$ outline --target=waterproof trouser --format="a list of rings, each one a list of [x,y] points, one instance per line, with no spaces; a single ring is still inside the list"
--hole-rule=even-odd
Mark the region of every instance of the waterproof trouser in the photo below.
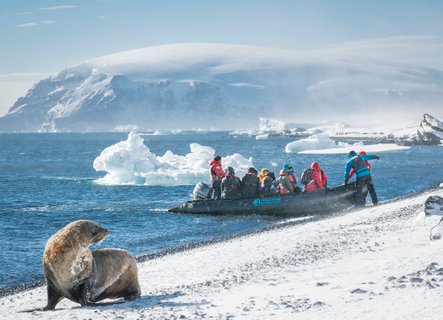
[[[371,181],[369,184],[367,184],[368,189],[373,205],[377,205],[378,203],[378,198],[376,193],[375,188],[372,182],[372,178]]]
[[[211,199],[216,200],[220,200],[221,198],[221,181],[219,180],[214,180],[211,187]]]
[[[364,176],[356,179],[356,205],[359,206],[363,206],[365,205],[366,193],[363,193],[363,188],[366,184],[366,186],[371,195],[371,198],[374,204],[377,204],[378,202],[377,196],[375,190],[375,189],[372,183],[372,179],[370,175],[366,175]],[[375,203],[374,202],[375,199]]]

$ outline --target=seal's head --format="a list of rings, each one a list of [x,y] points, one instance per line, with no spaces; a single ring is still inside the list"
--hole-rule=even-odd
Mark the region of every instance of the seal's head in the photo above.
[[[78,220],[70,223],[56,233],[48,240],[46,248],[52,256],[53,255],[60,250],[58,249],[64,248],[64,251],[71,247],[78,248],[79,244],[82,248],[87,248],[91,244],[99,241],[105,238],[109,233],[107,229],[103,228],[93,221],[87,220]]]
[[[108,235],[109,231],[96,223],[92,221],[88,220],[77,220],[67,225],[64,229],[70,230],[71,234],[84,246],[88,246],[93,243],[100,241]]]

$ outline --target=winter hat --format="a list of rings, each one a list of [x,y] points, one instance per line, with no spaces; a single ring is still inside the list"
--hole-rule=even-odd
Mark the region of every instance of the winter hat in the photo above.
[[[214,161],[220,161],[221,160],[221,156],[220,155],[216,155],[218,156],[214,157]]]
[[[357,153],[356,152],[352,150],[352,151],[349,152],[348,157],[351,158],[357,155]]]
[[[267,172],[266,176],[272,178],[270,179],[275,180],[275,176],[274,172]]]
[[[256,175],[258,174],[258,172],[255,168],[251,167],[248,169],[248,173],[252,173]]]
[[[228,168],[227,166],[226,172],[231,175],[235,175],[235,173],[234,168],[229,166]]]

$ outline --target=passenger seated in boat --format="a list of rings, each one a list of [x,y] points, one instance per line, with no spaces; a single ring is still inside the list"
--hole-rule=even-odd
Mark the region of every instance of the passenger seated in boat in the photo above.
[[[229,166],[226,170],[226,174],[224,178],[222,179],[221,184],[221,198],[224,199],[237,199],[241,197],[241,183],[240,179],[236,176],[235,177],[235,172],[233,168]]]
[[[280,170],[279,176],[277,180],[278,184],[278,192],[280,195],[284,195],[293,193],[294,192],[294,188],[292,183],[291,182],[288,177],[288,171],[284,169]]]
[[[267,197],[272,196],[276,194],[277,186],[274,173],[268,171],[265,176],[264,178],[261,182],[261,194],[265,197]]]
[[[259,173],[258,172],[255,168],[251,167],[242,179],[242,193],[243,197],[248,198],[258,197],[260,190],[260,181],[257,175]]]
[[[266,175],[269,171],[268,168],[262,168],[260,173],[259,180],[260,178],[260,182],[261,182],[265,179]]]
[[[307,192],[311,191],[322,190],[326,188],[327,182],[327,177],[326,173],[322,170],[317,162],[313,162],[309,169],[304,170],[301,177],[301,181],[304,186],[304,191]]]
[[[296,190],[297,186],[296,187],[298,180],[296,176],[294,170],[293,172],[293,168],[292,164],[288,163],[285,163],[283,169],[287,171],[287,177],[293,186],[294,191]]]

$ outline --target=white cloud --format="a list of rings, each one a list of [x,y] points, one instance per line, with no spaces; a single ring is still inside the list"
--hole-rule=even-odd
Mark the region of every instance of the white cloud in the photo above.
[[[27,11],[29,12],[23,12],[15,14],[18,16],[26,15],[30,15],[33,13],[31,12]]]
[[[40,10],[61,10],[77,8],[77,6],[75,5],[58,5],[60,6],[44,7],[38,9]]]
[[[413,64],[425,66],[434,68],[443,69],[443,63],[440,61],[443,54],[443,38],[431,35],[420,35],[418,36],[401,36],[381,38],[366,39],[357,41],[348,42],[335,46],[318,50],[309,51],[313,54],[325,54],[337,58],[359,57],[382,61]]]
[[[46,20],[44,21],[36,22],[32,22],[21,24],[15,25],[16,28],[26,28],[35,27],[39,25],[46,25],[58,23],[56,21],[52,20]]]
[[[15,25],[16,28],[25,28],[34,27],[38,25],[38,23],[34,22],[30,22],[28,23],[27,23]]]

